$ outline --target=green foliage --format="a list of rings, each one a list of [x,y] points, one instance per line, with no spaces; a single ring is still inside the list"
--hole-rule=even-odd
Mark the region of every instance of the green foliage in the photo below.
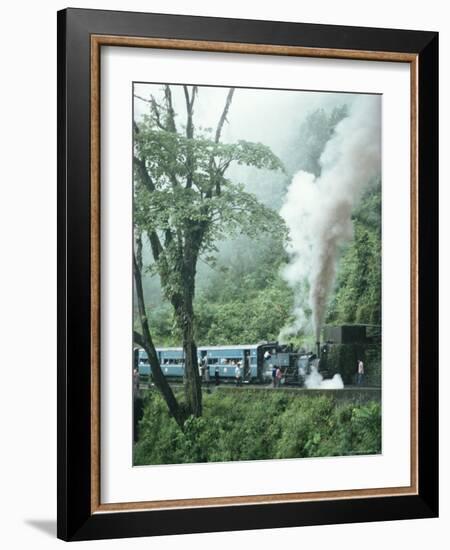
[[[381,408],[378,402],[359,403],[338,403],[333,398],[322,396],[295,396],[275,391],[269,395],[258,390],[248,391],[219,390],[203,397],[204,412],[201,418],[190,417],[185,423],[184,431],[180,430],[173,419],[169,417],[161,397],[155,392],[148,395],[144,408],[144,415],[139,426],[139,439],[134,448],[134,464],[139,465],[268,459],[273,458],[294,458],[364,454],[375,454],[381,452]]]
[[[280,329],[289,319],[293,300],[292,291],[280,277],[279,270],[285,259],[285,253],[280,241],[273,238],[260,243],[244,240],[237,245],[233,255],[220,263],[211,275],[209,284],[199,295],[196,302],[198,341],[209,345],[245,343],[276,339]]]
[[[232,251],[227,255],[223,253],[219,261],[214,263],[214,269],[209,268],[200,287],[195,301],[196,321],[196,340],[199,345],[211,345],[246,343],[277,339],[280,328],[290,321],[293,299],[293,293],[278,272],[285,261],[285,254],[282,244],[274,238],[258,241],[243,237],[233,244]],[[170,307],[161,306],[150,309],[150,321],[154,331],[154,338],[159,346],[179,346],[180,336],[172,323],[172,315]]]
[[[179,346],[181,339],[181,333],[175,321],[172,307],[166,302],[154,308],[150,309],[149,316],[152,329],[152,336],[157,345],[162,347]]]
[[[287,231],[283,221],[276,211],[258,201],[255,195],[246,191],[241,183],[225,176],[231,165],[247,166],[266,171],[284,171],[283,165],[276,155],[264,144],[240,140],[235,143],[221,143],[220,138],[221,129],[228,113],[232,95],[229,96],[215,134],[210,129],[196,128],[193,121],[193,106],[198,93],[197,87],[184,87],[186,99],[186,126],[176,126],[169,85],[165,87],[165,104],[158,104],[153,96],[150,100],[149,114],[135,122],[134,143],[135,167],[134,192],[134,222],[137,233],[148,236],[153,258],[146,266],[147,273],[159,275],[163,295],[174,307],[179,327],[188,319],[190,324],[196,318],[191,312],[196,285],[197,262],[201,256],[209,262],[215,262],[216,242],[227,237],[243,234],[257,240],[263,235],[270,236],[282,242],[287,238]],[[154,321],[167,327],[167,321],[151,310]]]
[[[205,300],[199,300],[197,308],[198,314],[198,327],[199,341],[213,345],[233,343],[250,343],[265,340],[276,340],[280,329],[284,325],[290,314],[291,292],[280,282],[275,285],[249,295],[243,295],[243,300],[229,300],[222,303],[211,303]]]
[[[192,175],[192,185],[205,194],[210,188],[212,171],[211,164],[211,156],[215,159],[215,175],[234,163],[241,165],[253,166],[260,169],[276,170],[283,169],[281,162],[265,144],[240,140],[235,143],[228,143],[216,142],[207,130],[199,129],[195,132],[195,137],[188,137],[179,132],[168,131],[155,126],[153,119],[147,116],[139,123],[135,143],[137,154],[141,157],[146,159],[146,166],[149,173],[154,179],[158,190],[172,187],[177,184],[185,182],[187,177]],[[192,157],[192,164],[187,163],[188,157]]]
[[[370,386],[381,386],[381,357],[382,347],[380,342],[379,344],[367,346],[365,352],[365,372],[366,372],[364,384]]]
[[[364,364],[364,386],[381,386],[381,343],[376,341],[371,343],[364,343],[336,344],[329,347],[326,358],[321,358],[321,366],[328,372],[328,377],[332,377],[336,372],[340,374],[345,385],[353,385],[357,383],[357,366],[358,360],[362,360]]]
[[[354,234],[354,239],[348,247],[340,261],[335,294],[329,308],[327,323],[352,323],[381,324],[381,280],[382,276],[381,265],[381,186],[380,182],[376,182],[367,191],[359,207],[353,214]]]
[[[284,170],[282,163],[265,144],[240,140],[236,143],[216,143],[208,130],[198,129],[193,137],[187,137],[181,133],[162,129],[156,125],[154,117],[146,116],[137,126],[138,130],[135,135],[135,154],[144,164],[152,186],[143,185],[140,171],[136,168],[135,202],[135,225],[143,231],[160,233],[169,230],[178,236],[163,253],[171,266],[174,258],[170,255],[180,253],[179,248],[186,236],[188,227],[194,234],[196,225],[205,229],[201,235],[200,252],[215,252],[214,243],[226,235],[233,235],[242,232],[255,238],[264,233],[285,236],[286,231],[282,220],[276,212],[260,203],[253,194],[246,192],[243,185],[226,177],[225,173],[232,164],[249,166],[266,170]],[[160,266],[156,261],[156,270],[161,273]]]
[[[284,245],[286,235],[285,226],[275,210],[274,188],[282,201],[282,189],[288,178],[279,159],[264,145],[242,141],[232,144],[215,142],[212,129],[195,128],[193,139],[185,136],[185,128],[179,124],[177,132],[162,129],[158,124],[154,111],[139,123],[135,141],[135,155],[145,159],[146,167],[154,185],[154,191],[150,191],[142,182],[137,172],[135,191],[135,221],[145,235],[150,231],[157,232],[164,247],[157,263],[147,254],[144,264],[152,264],[145,274],[146,294],[151,330],[158,346],[180,345],[181,336],[173,317],[173,310],[166,300],[159,298],[149,271],[162,277],[163,295],[166,299],[184,285],[179,271],[180,261],[178,242],[183,241],[191,228],[207,224],[208,228],[203,237],[199,258],[209,266],[200,265],[195,274],[195,338],[198,345],[238,344],[277,339],[282,327],[290,324],[294,299],[293,292],[280,276],[280,271],[287,261]],[[353,213],[354,239],[343,251],[338,267],[337,279],[326,319],[328,324],[360,323],[381,324],[381,183],[374,181]],[[320,109],[310,113],[298,130],[295,140],[285,150],[283,162],[291,173],[301,169],[320,175],[319,159],[336,126],[347,114],[347,107],[343,105],[332,110]],[[366,371],[374,384],[380,380],[380,350],[376,347],[365,359]],[[251,166],[245,188],[234,178],[226,176],[226,170],[234,165]],[[167,108],[159,104],[158,109],[162,121],[169,129]],[[297,344],[309,346],[306,335],[300,334],[292,340]],[[353,382],[354,356],[349,361],[348,383]],[[233,175],[248,176],[246,170],[232,170]],[[172,240],[164,238],[168,229],[173,236]],[[304,292],[306,310],[308,292]],[[222,241],[233,249],[231,254]]]

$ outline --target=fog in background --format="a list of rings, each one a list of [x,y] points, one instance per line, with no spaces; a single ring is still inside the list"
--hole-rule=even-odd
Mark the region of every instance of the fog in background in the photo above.
[[[247,190],[253,193],[265,204],[278,209],[281,205],[287,183],[297,168],[292,166],[291,155],[293,148],[298,148],[298,136],[300,127],[308,114],[318,109],[323,109],[330,112],[336,107],[352,104],[358,95],[327,92],[308,92],[293,90],[274,90],[243,88],[236,88],[227,121],[222,132],[221,141],[228,143],[244,140],[262,143],[270,147],[275,154],[281,159],[287,170],[287,174],[270,172],[232,164],[226,174],[228,178],[244,184]],[[194,108],[194,123],[196,127],[210,128],[215,129],[223,109],[229,88],[205,86],[199,86]],[[163,102],[163,84],[145,84],[135,83],[134,88],[134,114],[136,122],[149,111],[149,104],[135,97],[149,98],[152,94],[158,102]],[[185,123],[185,99],[182,85],[172,85],[171,87],[178,128]]]
[[[308,155],[315,146],[314,139],[325,139],[308,130],[305,134],[305,124],[312,113],[321,110],[329,117],[336,108],[351,112],[354,104],[360,104],[359,94],[286,90],[275,90],[236,88],[233,99],[222,134],[221,141],[229,143],[244,140],[263,143],[271,148],[284,164],[286,172],[272,172],[232,164],[226,174],[227,178],[243,184],[247,191],[254,193],[260,201],[280,212],[290,188],[291,192],[295,174],[301,169],[311,173],[311,181],[320,176],[321,166],[313,168],[308,160]],[[214,273],[223,266],[244,262],[257,261],[258,247],[254,247],[247,236],[218,242],[217,264],[213,268],[202,260],[198,263],[197,282],[197,295],[211,283]],[[194,124],[196,128],[211,128],[214,132],[223,109],[229,88],[199,86],[194,108]],[[140,98],[149,99],[152,94],[157,101],[163,103],[163,85],[136,83],[134,87],[134,119],[138,122],[144,114],[149,113],[149,104]],[[185,99],[182,85],[171,85],[177,128],[185,125]],[[162,298],[157,276],[145,278],[145,291],[147,303],[150,308],[161,304]],[[297,290],[298,294],[295,305],[296,326],[301,328],[303,312],[301,305],[308,300],[300,285]],[[151,253],[144,240],[144,259],[147,264],[151,261]],[[303,201],[298,193],[293,195],[296,201]],[[333,286],[334,268],[328,287]],[[317,195],[317,202],[322,199]],[[297,223],[296,231],[300,230]]]

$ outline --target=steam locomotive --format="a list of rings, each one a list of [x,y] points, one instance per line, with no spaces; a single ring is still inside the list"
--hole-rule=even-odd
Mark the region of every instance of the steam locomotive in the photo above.
[[[377,325],[350,324],[323,327],[322,343],[317,342],[314,351],[294,350],[292,345],[263,341],[256,344],[243,345],[201,346],[197,349],[199,369],[203,380],[219,378],[220,382],[234,381],[236,364],[241,366],[243,383],[252,384],[263,384],[272,381],[273,368],[280,367],[283,372],[283,384],[303,386],[306,378],[314,367],[324,378],[331,378],[336,374],[340,374],[345,385],[354,383],[357,362],[360,358],[366,364],[381,364],[381,327]],[[183,348],[156,348],[163,375],[174,381],[181,380],[184,375],[184,361]],[[151,371],[147,356],[143,349],[135,349],[134,365],[143,379],[150,377]],[[380,375],[371,374],[376,386],[381,383]]]
[[[235,370],[237,363],[241,366],[243,383],[252,384],[264,384],[272,381],[272,372],[274,368],[280,367],[283,373],[283,380],[285,384],[303,385],[306,376],[310,374],[312,365],[317,361],[317,355],[311,352],[307,353],[302,350],[294,351],[292,345],[283,345],[276,342],[262,342],[257,344],[242,345],[208,346],[199,347],[197,351],[199,370],[203,379],[218,379],[223,382],[232,381],[235,377]],[[162,372],[169,379],[174,381],[183,379],[184,374],[184,356],[182,348],[174,347],[156,349]],[[146,352],[142,349],[135,349],[134,364],[142,378],[148,378],[152,373]]]

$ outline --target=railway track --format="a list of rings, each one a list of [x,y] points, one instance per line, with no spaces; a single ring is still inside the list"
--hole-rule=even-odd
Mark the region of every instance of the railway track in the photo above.
[[[217,386],[210,384],[209,386],[203,385],[202,388],[205,393],[213,393],[218,392],[222,393],[235,392],[246,392],[250,391],[263,392],[279,392],[299,395],[300,396],[327,396],[331,397],[337,401],[355,401],[360,402],[376,400],[374,401],[381,401],[381,387],[346,386],[342,389],[334,389],[324,388],[310,389],[303,387],[283,385],[275,388],[270,385],[253,385],[245,384],[241,386],[237,386],[231,383],[224,383]],[[149,387],[147,384],[140,384],[140,390],[144,393],[149,390],[156,389],[153,385]],[[183,390],[183,385],[178,383],[174,383],[170,386],[175,390]]]

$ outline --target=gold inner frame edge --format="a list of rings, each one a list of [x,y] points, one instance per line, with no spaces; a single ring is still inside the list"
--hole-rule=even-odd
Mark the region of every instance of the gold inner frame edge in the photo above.
[[[323,48],[261,44],[135,37],[108,35],[91,35],[90,76],[90,171],[91,199],[90,218],[91,238],[90,242],[91,264],[91,432],[91,514],[139,510],[154,510],[211,507],[325,500],[332,500],[411,495],[418,495],[418,293],[418,68],[418,55],[409,53]],[[100,480],[100,310],[100,148],[100,46],[137,47],[214,52],[362,60],[410,63],[410,108],[411,192],[410,196],[411,252],[411,389],[410,393],[411,405],[411,485],[406,487],[374,488],[347,490],[255,495],[133,502],[101,503]]]

